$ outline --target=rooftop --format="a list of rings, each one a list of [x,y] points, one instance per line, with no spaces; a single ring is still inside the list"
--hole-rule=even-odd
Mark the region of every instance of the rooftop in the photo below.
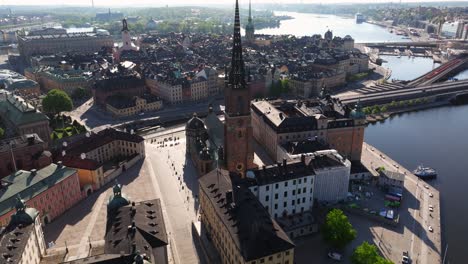
[[[267,210],[263,207],[255,196],[243,184],[237,185],[238,175],[232,174],[225,170],[214,170],[199,179],[200,186],[201,190],[205,193],[213,206],[216,213],[228,231],[236,246],[241,253],[245,261],[249,261],[292,249],[294,248],[294,244],[274,219],[272,219]]]
[[[401,173],[395,172],[394,171],[382,170],[380,173],[386,177],[390,179],[396,180],[399,181],[404,181],[405,177],[405,175]]]
[[[8,93],[4,93],[0,95],[0,116],[7,119],[16,126],[35,123],[36,122],[43,122],[48,121],[48,117],[42,113],[36,110],[32,105],[28,104],[25,100],[20,97]]]
[[[0,215],[4,215],[15,207],[17,194],[22,198],[27,201],[50,188],[51,187],[76,173],[76,169],[69,168],[64,166],[53,164],[48,165],[48,166],[36,171],[28,171],[20,170],[6,177],[1,180],[0,197]]]

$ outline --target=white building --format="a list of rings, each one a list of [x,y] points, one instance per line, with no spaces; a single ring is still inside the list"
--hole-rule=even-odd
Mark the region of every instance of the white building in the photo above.
[[[308,165],[312,167],[315,174],[314,199],[320,202],[337,202],[343,200],[347,197],[351,167],[351,163],[349,160],[345,159],[335,150],[326,150],[324,151],[318,151],[306,158],[311,160]]]
[[[276,218],[304,212],[312,210],[314,199],[314,172],[305,162],[305,158],[304,160],[287,163],[286,160],[273,166],[264,166],[263,168],[247,172],[247,180],[251,185],[249,188],[262,204],[269,212],[272,217]]]

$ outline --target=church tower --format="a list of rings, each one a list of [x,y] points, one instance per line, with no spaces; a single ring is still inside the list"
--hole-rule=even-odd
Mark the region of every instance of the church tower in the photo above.
[[[251,98],[248,84],[246,80],[246,75],[242,52],[239,10],[238,0],[236,0],[234,29],[232,55],[231,67],[229,71],[228,76],[225,80],[226,85],[225,90],[225,113],[224,136],[224,148],[225,166],[228,171],[237,172],[244,176],[247,169],[255,168],[256,166],[253,162],[254,157],[253,152],[253,141],[250,108],[250,104]]]
[[[251,1],[249,1],[249,14],[248,23],[246,26],[246,41],[249,43],[253,43],[255,40],[254,32],[255,32],[254,24],[252,19],[251,10]]]

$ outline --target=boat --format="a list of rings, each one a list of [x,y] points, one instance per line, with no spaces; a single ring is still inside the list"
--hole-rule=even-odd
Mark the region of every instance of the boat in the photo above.
[[[423,165],[419,165],[413,172],[413,174],[423,179],[430,179],[435,178],[437,177],[437,173],[435,169],[428,167],[424,167]]]

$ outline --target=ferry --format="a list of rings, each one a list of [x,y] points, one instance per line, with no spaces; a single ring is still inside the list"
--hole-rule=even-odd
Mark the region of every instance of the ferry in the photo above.
[[[423,179],[430,179],[435,178],[437,177],[437,173],[435,169],[428,167],[424,167],[423,165],[419,165],[413,172],[413,174]]]

